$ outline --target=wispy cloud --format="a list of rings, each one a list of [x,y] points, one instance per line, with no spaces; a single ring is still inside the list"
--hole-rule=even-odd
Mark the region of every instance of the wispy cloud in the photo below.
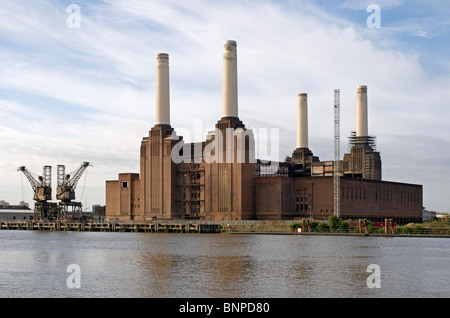
[[[441,136],[444,144],[450,134],[446,118],[450,116],[448,107],[450,79],[448,74],[433,78],[420,62],[419,53],[404,46],[398,39],[405,31],[395,24],[384,25],[378,30],[369,30],[365,24],[341,13],[359,11],[361,5],[353,1],[345,1],[338,12],[311,2],[234,1],[165,1],[105,0],[81,5],[81,29],[66,28],[66,2],[39,2],[17,1],[5,3],[0,9],[3,18],[0,22],[0,157],[0,196],[10,188],[18,188],[21,181],[14,169],[19,165],[29,165],[38,172],[43,164],[66,164],[73,168],[85,160],[94,162],[89,183],[92,187],[90,203],[104,203],[104,180],[116,178],[119,172],[139,172],[139,144],[154,123],[154,83],[156,54],[162,52],[170,53],[172,127],[192,129],[194,121],[200,119],[205,129],[212,128],[220,117],[222,89],[222,43],[230,38],[238,41],[239,98],[239,114],[247,127],[280,128],[280,156],[289,155],[295,146],[296,98],[298,93],[308,92],[311,146],[315,154],[326,160],[332,158],[332,91],[340,87],[342,95],[342,132],[344,136],[354,129],[356,94],[356,86],[366,84],[369,89],[369,132],[377,136],[387,178],[405,180],[404,175],[412,176],[407,182],[421,183],[425,176],[410,171],[419,171],[422,159],[394,168],[390,167],[404,160],[404,154],[395,153],[394,158],[390,157],[392,134],[425,137],[417,139],[417,149],[427,144],[427,136]],[[431,35],[430,26],[410,24],[409,35]],[[402,6],[402,1],[382,1],[380,5],[394,11]],[[439,208],[449,204],[446,198],[439,198]],[[9,193],[5,200],[14,201],[14,194]],[[445,167],[446,162],[440,161],[435,164]],[[426,187],[434,187],[430,178]],[[432,171],[436,179],[440,174]]]
[[[423,30],[420,30],[416,32],[413,35],[420,37],[426,38],[430,38],[432,37],[428,32]]]
[[[341,6],[339,7],[355,10],[366,10],[369,5],[374,4],[378,5],[380,7],[384,9],[382,10],[390,10],[390,9],[398,7],[404,4],[406,2],[403,0],[346,0],[338,5]]]

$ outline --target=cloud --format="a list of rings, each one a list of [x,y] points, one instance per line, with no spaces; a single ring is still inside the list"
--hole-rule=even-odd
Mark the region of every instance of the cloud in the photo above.
[[[163,1],[107,0],[81,6],[81,29],[67,29],[65,7],[61,2],[31,3],[16,0],[0,8],[3,19],[0,23],[0,121],[0,157],[9,159],[0,160],[0,195],[10,187],[17,189],[19,181],[15,167],[24,164],[38,172],[43,164],[64,164],[76,168],[84,159],[95,163],[89,174],[89,184],[96,188],[95,195],[90,195],[91,202],[104,204],[104,180],[116,178],[120,172],[139,172],[139,149],[141,138],[147,135],[154,122],[154,82],[157,53],[164,52],[170,54],[171,100],[171,118],[174,129],[193,129],[192,123],[200,119],[205,129],[213,128],[221,114],[222,82],[222,43],[230,38],[238,41],[239,102],[240,117],[248,128],[279,128],[281,160],[295,149],[297,93],[309,93],[310,145],[313,152],[323,160],[332,160],[333,112],[333,89],[341,88],[341,135],[345,137],[355,126],[356,89],[358,85],[369,85],[369,132],[377,136],[384,166],[404,161],[404,152],[390,156],[390,135],[423,136],[441,136],[445,142],[450,134],[447,122],[450,78],[447,73],[437,78],[430,77],[420,63],[418,54],[398,44],[395,27],[382,26],[379,33],[311,2],[282,4],[269,1],[231,1],[223,2],[201,1]],[[412,167],[426,162],[426,157],[413,164],[399,165],[394,177],[411,176]],[[442,209],[450,204],[444,196],[436,200]],[[401,0],[382,4],[393,9],[402,5]],[[356,8],[356,2],[346,1],[341,9]],[[445,168],[446,162],[440,160],[435,164]],[[421,184],[422,176],[410,180]],[[438,172],[429,170],[436,179],[440,176]]]
[[[367,7],[372,4],[376,4],[377,5],[384,10],[390,10],[390,9],[398,7],[404,4],[404,0],[375,0],[377,1],[371,0],[347,0],[343,2],[338,5],[342,8],[343,8],[355,10],[366,10]]]
[[[436,206],[436,202],[445,202],[446,193],[448,193],[449,182],[444,176],[450,174],[450,141],[443,136],[421,135],[387,135],[377,144],[383,148],[383,179],[393,181],[422,184],[423,190],[424,206],[430,209]],[[405,154],[409,154],[405,159]],[[443,209],[445,209],[445,204],[443,204]]]
[[[412,35],[425,38],[430,38],[432,37],[428,32],[423,30],[420,30],[416,32]]]

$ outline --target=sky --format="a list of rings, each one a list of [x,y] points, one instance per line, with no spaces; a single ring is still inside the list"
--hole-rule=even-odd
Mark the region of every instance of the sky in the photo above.
[[[223,43],[227,40],[237,40],[238,68],[239,118],[256,133],[263,129],[279,129],[279,160],[291,155],[296,146],[297,94],[308,93],[309,147],[321,160],[334,160],[333,90],[341,89],[341,157],[348,152],[348,137],[356,128],[356,87],[368,85],[369,135],[376,136],[377,150],[381,153],[383,180],[423,185],[423,204],[429,210],[450,211],[450,2],[439,0],[300,1],[238,0],[221,1],[201,0],[171,1],[115,0],[77,1],[49,0],[43,1],[3,0],[0,10],[0,199],[16,204],[23,200],[33,205],[31,185],[17,168],[23,166],[40,176],[44,165],[53,166],[53,183],[56,184],[56,165],[63,164],[68,172],[75,171],[84,160],[92,163],[78,183],[77,198],[88,211],[93,204],[105,205],[105,180],[117,180],[118,173],[139,172],[140,143],[154,124],[156,57],[158,53],[168,53],[170,60],[171,125],[178,132],[189,132],[200,126],[205,135],[221,117],[222,97],[222,63]]]

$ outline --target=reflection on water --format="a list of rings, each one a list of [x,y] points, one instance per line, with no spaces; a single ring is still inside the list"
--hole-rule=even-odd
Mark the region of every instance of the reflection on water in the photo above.
[[[450,259],[450,250],[447,239],[427,238],[340,237],[324,236],[209,234],[118,233],[73,232],[0,231],[0,297],[214,297],[265,297],[269,298],[290,297],[450,297],[449,287],[450,279],[446,267]],[[81,269],[81,289],[69,289],[65,283],[69,274],[65,271],[70,264],[78,264]],[[370,274],[366,271],[369,264],[378,264],[381,270],[381,288],[368,289],[366,281]]]

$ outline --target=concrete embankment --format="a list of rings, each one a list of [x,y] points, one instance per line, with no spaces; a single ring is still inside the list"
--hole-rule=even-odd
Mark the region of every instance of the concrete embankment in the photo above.
[[[289,220],[273,221],[206,221],[150,221],[144,222],[122,221],[71,221],[57,220],[53,221],[21,220],[0,220],[0,230],[31,230],[54,231],[92,231],[115,232],[150,232],[159,233],[163,232],[180,233],[209,233],[242,234],[279,235],[328,236],[359,236],[382,237],[450,237],[449,231],[439,232],[428,231],[424,233],[391,233],[369,232],[355,230],[347,231],[326,230],[318,232],[305,229],[301,232],[292,230],[291,225],[298,222]]]
[[[0,221],[0,230],[31,230],[54,231],[90,231],[113,232],[167,232],[198,233],[220,233],[220,225],[216,224],[193,223],[179,222],[130,222],[104,221],[100,222],[96,221],[72,221],[56,220],[52,221],[44,220],[28,220],[24,221],[9,220],[7,221]]]

